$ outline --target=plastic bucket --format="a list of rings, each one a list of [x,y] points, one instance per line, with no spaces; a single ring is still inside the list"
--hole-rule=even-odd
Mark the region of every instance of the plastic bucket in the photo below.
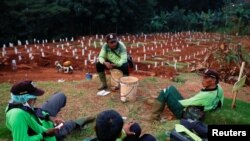
[[[128,76],[120,78],[120,87],[121,101],[123,102],[130,101],[134,102],[132,101],[136,101],[136,96],[138,84],[138,78],[131,76]]]
[[[112,69],[110,70],[111,76],[111,87],[119,87],[120,81],[120,79],[123,75],[122,71],[121,71],[117,69]]]

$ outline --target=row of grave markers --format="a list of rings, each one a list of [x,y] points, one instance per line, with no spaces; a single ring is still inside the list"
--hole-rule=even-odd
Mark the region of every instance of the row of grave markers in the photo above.
[[[156,46],[149,47],[145,47],[141,42],[136,42],[136,47],[139,48],[142,44],[143,48],[143,52],[146,53],[147,51],[154,50],[154,48],[158,48],[159,47],[163,48],[163,44],[157,45],[159,43],[155,41],[152,43]],[[175,47],[172,45],[178,46],[178,43],[173,41],[173,37],[171,37],[170,42],[170,46],[172,47],[172,51],[175,52],[179,52],[186,47],[189,47],[189,44],[184,45],[183,44],[181,48]],[[195,53],[192,55],[187,55],[182,58],[180,55],[178,61],[182,61],[183,59],[184,58],[184,60],[191,59],[191,57],[195,57],[195,56],[200,54],[202,55],[207,52],[206,48],[205,50]],[[34,55],[32,53],[32,47],[28,47],[29,43],[26,39],[26,45],[24,46],[29,57],[32,61],[34,59]],[[89,61],[96,62],[97,58],[94,54],[92,58],[92,54],[91,49],[87,55],[89,57],[84,61],[84,65],[88,65],[87,62]],[[46,47],[45,46],[44,44],[48,43],[47,40],[42,40],[42,46],[41,48],[35,44],[33,46],[40,50],[42,58],[43,56],[44,58],[46,54],[44,52],[42,47]],[[85,54],[85,50],[89,49],[84,45],[85,36],[82,39],[77,41],[81,43],[80,45],[82,48],[81,52],[82,51],[81,55],[84,56]],[[9,46],[14,48],[15,55],[16,54],[20,54],[18,55],[18,59],[19,61],[23,60],[21,55],[18,51],[17,47],[16,47],[11,43],[9,43]],[[72,51],[72,56],[76,59],[80,59],[77,55],[78,50],[75,47]],[[61,45],[56,45],[56,48],[60,48],[66,52],[69,52],[67,48],[63,45],[65,44],[59,44]],[[57,56],[61,56],[64,55],[60,51],[53,48],[52,52],[57,54]],[[60,42],[67,42],[66,46],[71,48],[71,46],[66,37],[64,41],[64,39],[60,39]],[[6,49],[5,51],[6,46],[4,45],[2,49],[2,56],[4,57],[7,53]],[[169,52],[169,48],[167,48],[162,50],[162,55],[164,55]],[[147,54],[144,54],[142,58],[144,59],[144,62],[147,58]],[[175,37],[182,37],[180,36],[184,34],[175,34]],[[173,62],[176,62],[175,64],[177,64],[177,60],[174,56],[173,58]],[[91,46],[91,39],[92,41],[91,37],[89,41],[88,39],[88,45]],[[94,46],[96,49],[97,45],[96,42],[94,40]],[[154,66],[156,67],[158,66],[158,62],[155,62]],[[141,57],[138,57],[137,60],[139,62],[141,61]],[[39,43],[39,40],[34,39],[34,42]],[[100,46],[104,44],[101,39],[100,42]],[[168,46],[168,40],[163,43]],[[144,39],[147,39],[147,35],[144,35]],[[18,45],[21,45],[21,41],[18,41]],[[126,40],[125,36],[122,36],[124,40]],[[74,38],[70,39],[73,43],[74,39]],[[159,55],[155,51],[155,56]],[[171,34],[167,34],[168,38]],[[48,49],[50,49],[50,46],[47,46]],[[96,39],[98,39],[98,37],[96,34]],[[179,40],[180,44],[183,42]],[[189,42],[193,38],[188,38],[190,39]],[[137,66],[136,65],[136,70],[138,70]],[[129,53],[132,53],[131,49]],[[130,38],[129,37],[128,35],[128,41]],[[163,38],[166,38],[166,34],[165,37]],[[135,40],[132,41],[135,42]],[[55,43],[55,41],[52,42]],[[133,46],[130,47],[133,48]],[[151,65],[147,66],[150,67],[150,66]],[[103,40],[103,35],[102,38]],[[137,52],[138,54],[138,49]],[[162,65],[164,64],[163,62]]]
[[[194,39],[202,39],[202,41],[205,41],[213,39],[214,40],[220,40],[221,38],[230,37],[230,35],[212,34],[204,32],[193,32],[189,31],[187,32],[168,33],[149,34],[141,34],[133,35],[121,36],[121,37],[123,40],[132,41],[132,43],[135,43],[136,39],[142,37],[144,38],[144,42],[146,42],[148,38],[147,37],[155,36],[154,37],[154,43],[157,44],[158,42],[156,38],[161,37],[162,39],[166,39],[170,38],[170,41],[173,42],[174,38],[178,40],[185,38],[185,40],[189,40],[190,41]],[[44,44],[48,43],[48,40],[46,39],[42,40],[41,42],[35,38],[33,40],[33,44],[40,44],[40,43]],[[59,39],[59,42],[69,42],[69,41],[73,42],[76,40],[72,36],[70,40],[68,40],[68,37],[64,38],[66,39]],[[100,42],[103,42],[104,36],[105,35],[95,35],[95,40],[101,39],[100,40]],[[17,45],[21,47],[22,43],[20,40],[17,40]],[[92,40],[94,40],[93,37],[90,37],[89,40],[89,47],[90,45]],[[10,42],[9,45],[9,47],[14,47],[14,44]],[[25,44],[28,45],[29,45],[29,41],[27,40],[25,40]],[[52,39],[52,43],[56,43],[56,41]],[[83,35],[82,40],[85,40],[85,38]],[[5,43],[4,45],[3,43],[3,47],[6,47]],[[188,38],[185,37],[188,35]],[[80,41],[79,39],[78,42]],[[134,39],[131,39],[132,38]],[[180,42],[181,44],[181,41]]]

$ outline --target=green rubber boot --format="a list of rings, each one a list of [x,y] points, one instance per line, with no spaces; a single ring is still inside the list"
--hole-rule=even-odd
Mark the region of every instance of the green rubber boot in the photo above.
[[[96,117],[94,116],[89,116],[87,117],[82,117],[75,120],[73,121],[77,124],[77,128],[82,128],[87,124],[93,122],[94,122],[94,121]]]
[[[98,88],[98,90],[102,90],[107,89],[107,85],[106,76],[104,72],[100,72],[102,73],[99,73],[99,77],[101,82],[101,84]]]
[[[165,107],[165,104],[157,100],[155,100],[153,104],[152,112],[148,115],[143,118],[144,120],[151,121],[155,121],[153,120],[160,121],[161,119],[160,114],[162,113]]]

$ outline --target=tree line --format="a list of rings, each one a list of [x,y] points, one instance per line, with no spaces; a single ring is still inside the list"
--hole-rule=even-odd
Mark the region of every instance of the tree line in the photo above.
[[[119,34],[124,34],[128,33],[132,34],[141,33],[168,32],[191,31],[214,32],[219,32],[242,35],[249,34],[250,4],[242,0],[0,0],[0,43],[2,44],[19,40],[33,40],[33,38],[40,39],[57,39],[67,37],[74,37],[83,35],[104,34],[111,32],[115,32]]]

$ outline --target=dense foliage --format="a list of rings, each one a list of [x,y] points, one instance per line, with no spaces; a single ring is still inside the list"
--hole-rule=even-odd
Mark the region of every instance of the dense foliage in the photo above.
[[[38,39],[57,39],[63,37],[67,37],[94,34],[105,34],[109,32],[115,32],[120,34],[129,33],[138,33],[142,32],[146,33],[157,32],[168,32],[185,31],[189,30],[194,31],[204,31],[208,32],[213,31],[218,31],[235,34],[249,34],[250,4],[245,2],[242,0],[236,2],[233,0],[177,0],[126,0],[0,0],[0,44],[22,40],[37,38]]]

